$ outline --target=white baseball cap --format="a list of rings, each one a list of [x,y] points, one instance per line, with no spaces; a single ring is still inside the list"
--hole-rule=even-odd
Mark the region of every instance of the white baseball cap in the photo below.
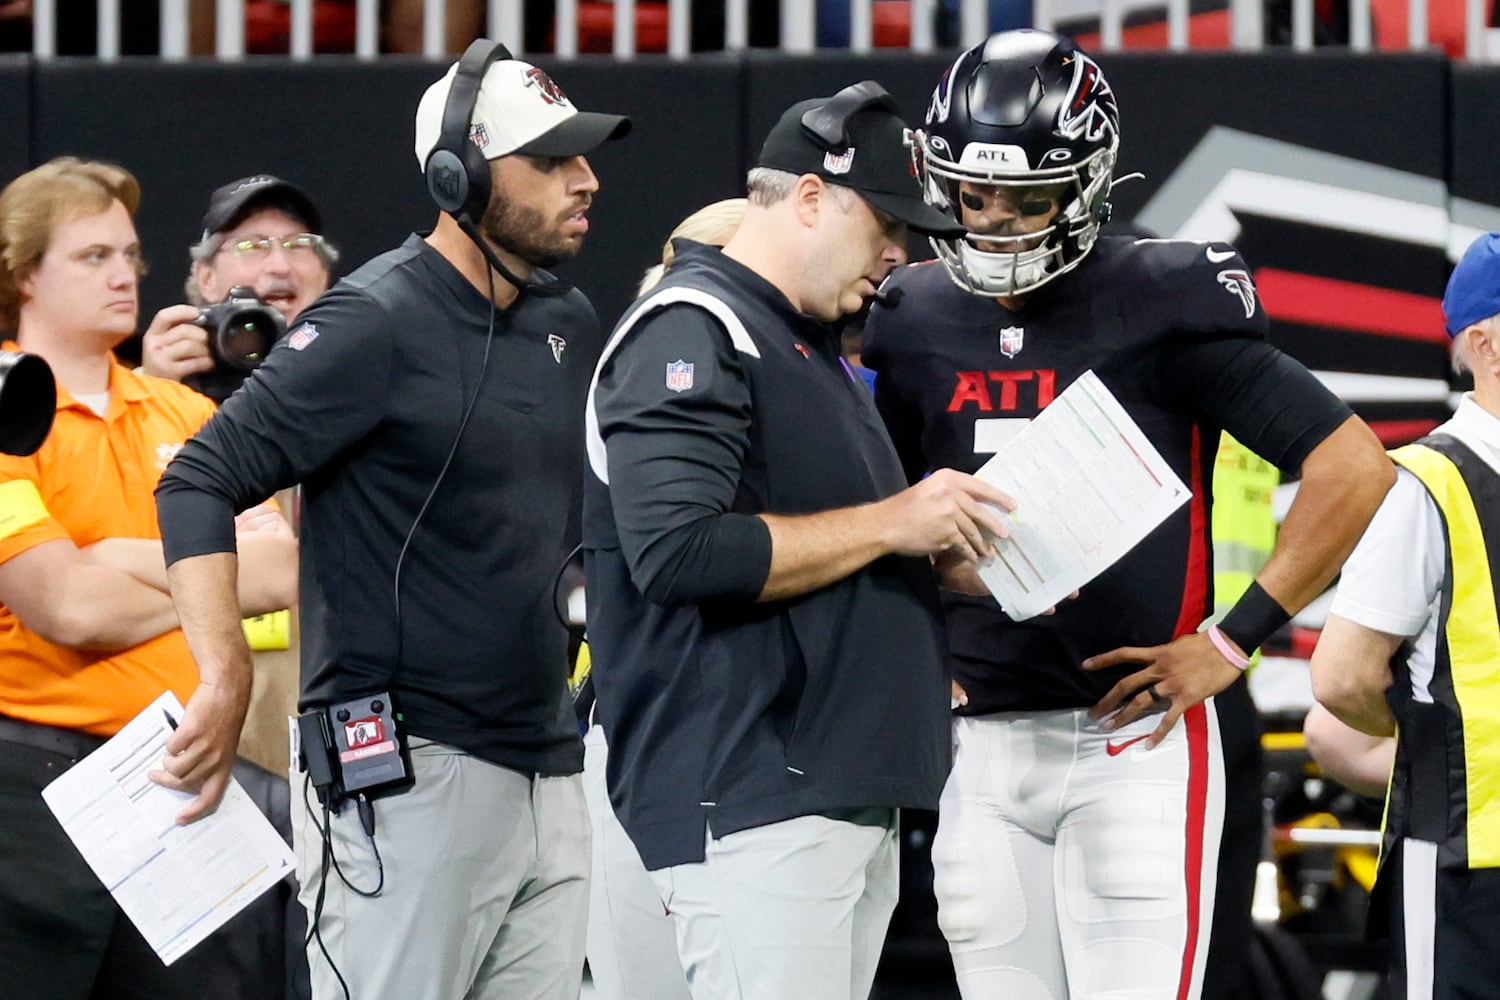
[[[605,141],[624,137],[632,127],[629,117],[578,110],[544,70],[516,59],[501,59],[491,64],[482,81],[471,120],[469,137],[488,160],[511,154],[563,157],[586,154]],[[420,101],[415,118],[415,150],[418,161],[425,166],[429,154],[439,141],[447,98],[458,68],[456,62],[441,79],[430,86]]]

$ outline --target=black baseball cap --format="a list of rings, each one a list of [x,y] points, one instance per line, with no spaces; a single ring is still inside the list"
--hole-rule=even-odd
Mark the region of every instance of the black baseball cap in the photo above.
[[[862,81],[830,97],[801,101],[787,109],[767,136],[756,165],[798,175],[815,174],[828,182],[853,189],[872,205],[925,236],[960,237],[966,230],[952,217],[925,202],[915,172],[907,125],[898,115],[893,98],[875,81]]]
[[[238,179],[215,190],[211,196],[209,208],[203,219],[203,238],[230,228],[248,215],[251,209],[267,206],[282,208],[299,219],[310,233],[322,234],[321,215],[309,196],[295,185],[272,175],[263,174]]]

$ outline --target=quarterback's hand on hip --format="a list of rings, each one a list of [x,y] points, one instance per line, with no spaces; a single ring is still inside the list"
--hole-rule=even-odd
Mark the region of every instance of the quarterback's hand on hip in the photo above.
[[[1017,506],[1012,498],[987,482],[952,469],[940,469],[915,485],[881,502],[886,509],[890,550],[902,555],[933,555],[951,552],[961,558],[976,561],[994,554],[991,537],[1008,538],[1008,530],[994,507],[1010,512]]]
[[[1192,633],[1164,645],[1149,647],[1122,647],[1084,660],[1083,668],[1092,672],[1126,663],[1140,663],[1143,668],[1120,680],[1089,712],[1094,719],[1105,719],[1104,728],[1111,730],[1124,726],[1149,710],[1162,709],[1165,716],[1146,742],[1147,748],[1159,745],[1186,710],[1225,689],[1240,676],[1241,671],[1227,661],[1204,633]]]
[[[198,794],[177,817],[178,824],[186,824],[212,812],[217,806],[227,786],[236,757],[236,751],[249,700],[249,689],[229,691],[217,684],[200,683],[189,700],[182,718],[166,743],[167,754],[160,769],[149,773],[152,780],[165,787]]]
[[[187,375],[211,370],[214,366],[208,344],[208,332],[192,323],[198,312],[197,307],[189,305],[167,306],[157,313],[143,336],[142,351],[142,366],[147,374],[180,382]]]

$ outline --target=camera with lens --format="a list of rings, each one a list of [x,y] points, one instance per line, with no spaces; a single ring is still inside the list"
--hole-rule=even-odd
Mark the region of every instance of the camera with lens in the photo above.
[[[51,429],[56,407],[56,386],[53,374],[47,363],[38,356],[0,349],[0,452],[20,456],[31,455],[42,445]]]
[[[286,331],[286,321],[280,311],[261,300],[251,286],[237,285],[231,288],[227,297],[221,302],[201,307],[193,323],[207,331],[210,354],[218,368],[249,372],[258,367],[276,342]]]

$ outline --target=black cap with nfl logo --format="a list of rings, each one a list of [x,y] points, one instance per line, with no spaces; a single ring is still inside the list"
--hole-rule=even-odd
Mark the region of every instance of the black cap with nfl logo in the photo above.
[[[925,236],[958,237],[965,232],[951,216],[925,203],[913,168],[908,125],[898,116],[895,101],[881,85],[869,80],[849,86],[831,97],[801,101],[786,110],[766,138],[756,165],[800,175],[815,174],[834,184],[853,189],[870,204]]]

